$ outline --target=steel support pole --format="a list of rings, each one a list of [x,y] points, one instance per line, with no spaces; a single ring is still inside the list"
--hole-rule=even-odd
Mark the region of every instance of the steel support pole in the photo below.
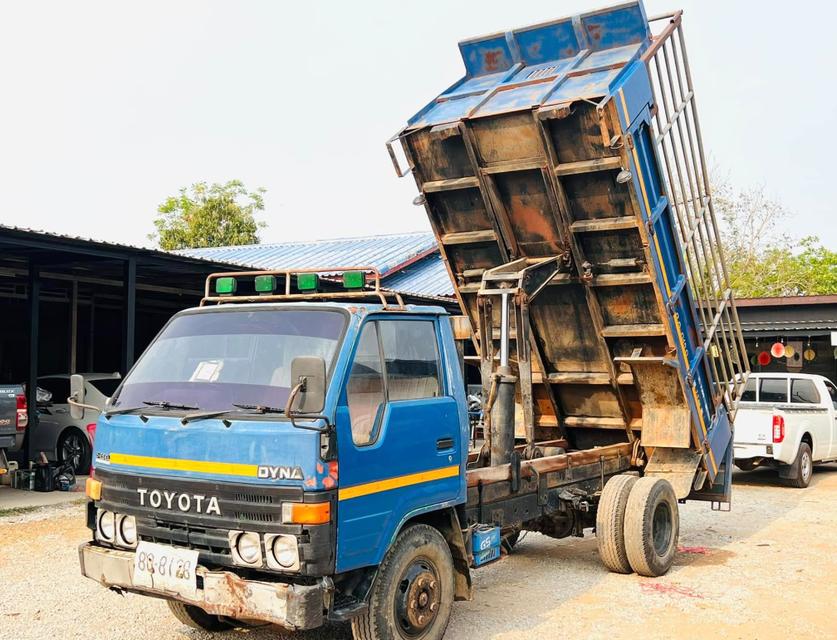
[[[29,361],[27,387],[28,424],[26,442],[24,453],[25,458],[24,464],[32,459],[32,437],[34,430],[38,429],[37,388],[39,350],[40,296],[41,283],[39,266],[30,260],[28,272],[28,315],[27,319],[29,327]]]
[[[124,265],[123,288],[123,305],[122,360],[122,372],[124,376],[134,363],[135,341],[136,306],[136,258],[129,258]]]

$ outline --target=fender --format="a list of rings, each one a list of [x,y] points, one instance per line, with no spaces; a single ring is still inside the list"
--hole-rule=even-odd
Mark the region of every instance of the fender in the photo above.
[[[387,548],[389,549],[406,525],[414,523],[422,523],[430,525],[440,531],[447,542],[452,555],[455,573],[455,601],[471,600],[473,596],[473,586],[470,571],[471,558],[454,501],[419,509],[405,515],[396,528]]]

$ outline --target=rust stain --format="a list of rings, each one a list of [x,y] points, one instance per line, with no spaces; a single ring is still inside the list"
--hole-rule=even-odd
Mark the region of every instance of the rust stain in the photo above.
[[[495,50],[493,51],[488,51],[483,54],[484,64],[485,71],[498,71],[500,67],[499,67],[502,56],[502,50]]]

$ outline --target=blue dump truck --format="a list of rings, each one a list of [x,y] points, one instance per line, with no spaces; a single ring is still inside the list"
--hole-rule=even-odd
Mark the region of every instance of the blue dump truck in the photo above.
[[[211,275],[201,306],[175,314],[125,378],[98,422],[87,516],[92,539],[80,547],[81,573],[111,589],[164,598],[182,623],[216,632],[255,620],[305,630],[332,621],[349,621],[357,639],[441,639],[455,600],[472,598],[472,571],[511,550],[523,530],[558,538],[595,530],[602,563],[612,571],[658,577],[670,568],[677,549],[680,501],[704,500],[721,509],[731,500],[732,419],[748,366],[719,242],[679,13],[649,20],[640,2],[630,4],[465,41],[459,45],[467,75],[421,109],[387,145],[399,174],[414,176],[463,311],[453,319],[440,307],[408,305],[382,287],[374,269],[257,272]],[[464,374],[482,380],[485,422],[472,447]]]

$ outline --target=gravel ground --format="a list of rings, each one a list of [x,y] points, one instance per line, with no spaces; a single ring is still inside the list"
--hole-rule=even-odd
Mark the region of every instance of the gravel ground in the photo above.
[[[832,612],[837,560],[837,465],[819,466],[807,491],[783,487],[769,470],[737,474],[732,513],[713,513],[707,504],[690,503],[681,507],[681,551],[669,575],[656,579],[610,574],[598,563],[595,538],[555,540],[529,533],[514,554],[475,572],[476,596],[472,602],[456,604],[447,637],[452,639],[483,638],[513,639],[550,638],[761,638],[815,637],[837,638]],[[76,546],[88,538],[79,504],[0,519],[0,629],[5,637],[17,640],[53,638],[72,639],[201,640],[211,635],[181,626],[169,613],[163,601],[132,595],[118,596],[79,576]],[[225,640],[265,640],[286,637],[277,627],[233,631],[215,637]],[[305,639],[350,638],[348,628],[341,626],[291,636]]]

